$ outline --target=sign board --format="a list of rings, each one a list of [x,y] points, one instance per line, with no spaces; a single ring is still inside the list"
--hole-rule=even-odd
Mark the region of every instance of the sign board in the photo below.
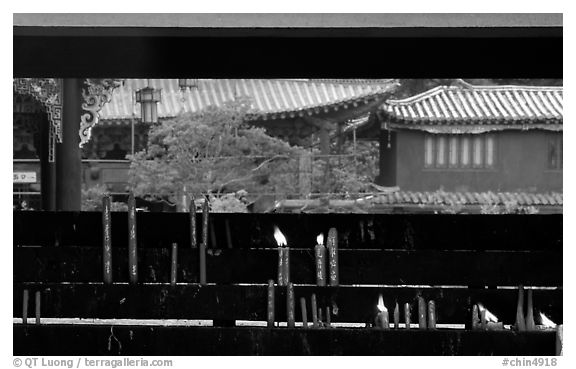
[[[37,182],[36,177],[36,172],[13,172],[13,183],[35,183]]]

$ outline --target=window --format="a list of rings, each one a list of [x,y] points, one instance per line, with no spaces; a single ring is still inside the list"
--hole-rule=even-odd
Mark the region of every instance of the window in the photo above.
[[[424,165],[426,168],[475,169],[489,169],[495,167],[495,152],[496,148],[494,135],[490,134],[466,135],[437,135],[427,134],[425,137],[425,151]]]
[[[555,170],[561,170],[563,167],[563,160],[562,156],[563,152],[562,138],[562,134],[555,134],[551,135],[548,141],[548,168]]]

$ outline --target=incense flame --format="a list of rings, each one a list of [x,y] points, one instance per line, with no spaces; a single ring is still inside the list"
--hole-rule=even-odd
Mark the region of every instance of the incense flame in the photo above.
[[[287,245],[287,241],[285,237],[278,227],[276,226],[274,226],[274,237],[279,247],[281,246],[285,246]]]
[[[377,307],[381,313],[382,312],[387,311],[387,309],[385,305],[384,306],[383,296],[381,295],[379,295],[378,303]]]
[[[541,312],[540,311],[540,315],[542,322],[542,326],[548,327],[551,328],[555,328],[557,325],[552,321],[544,314]]]
[[[317,236],[317,244],[319,245],[323,245],[324,241],[324,237],[323,233],[322,233]]]
[[[488,322],[494,322],[494,323],[498,322],[498,318],[487,309],[480,303],[478,303],[479,308],[480,312],[485,311],[485,315],[487,323]]]

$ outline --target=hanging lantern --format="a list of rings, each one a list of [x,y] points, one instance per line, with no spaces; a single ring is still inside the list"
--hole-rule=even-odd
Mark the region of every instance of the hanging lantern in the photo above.
[[[178,83],[180,90],[184,90],[189,89],[198,88],[198,79],[178,79]]]
[[[136,102],[141,103],[141,121],[144,123],[158,123],[157,103],[161,100],[161,89],[155,89],[149,86],[137,91],[136,92]]]

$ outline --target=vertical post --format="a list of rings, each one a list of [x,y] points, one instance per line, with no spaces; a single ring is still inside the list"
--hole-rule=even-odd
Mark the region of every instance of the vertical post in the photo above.
[[[393,132],[388,129],[386,124],[380,129],[379,148],[379,174],[376,179],[376,183],[382,186],[392,187],[397,185],[396,179],[397,169],[397,155],[396,132]]]
[[[311,154],[308,152],[302,154],[299,158],[299,173],[298,171],[299,179],[298,177],[299,185],[299,192],[302,198],[307,198],[312,191],[312,178],[311,171],[312,165]]]
[[[326,193],[330,192],[330,156],[329,158],[330,152],[330,141],[328,128],[326,126],[322,126],[319,133],[320,137],[320,150],[322,155],[325,162],[325,168],[324,179],[322,182],[322,192]]]
[[[171,272],[170,285],[175,286],[177,281],[177,277],[178,257],[178,247],[177,243],[172,243],[171,264]]]
[[[339,278],[338,255],[338,241],[337,232],[336,228],[331,228],[328,234],[327,245],[329,260],[329,272],[330,286],[339,286]]]
[[[311,308],[313,323],[313,327],[318,329],[319,325],[317,312],[317,308],[316,295],[313,293],[311,297]]]
[[[35,312],[36,324],[39,325],[41,324],[41,291],[36,291],[35,296]]]
[[[284,249],[283,256],[283,262],[284,270],[283,268],[284,274],[284,282],[287,286],[290,282],[290,249],[288,246],[283,248]]]
[[[199,275],[200,284],[206,284],[206,250],[208,242],[208,237],[209,229],[208,231],[209,223],[209,208],[208,199],[205,199],[203,206],[202,231],[202,237],[203,235],[202,241],[199,252],[200,252],[199,258],[200,264],[200,277]]]
[[[103,268],[104,284],[112,284],[112,255],[111,232],[111,201],[109,196],[105,195],[103,198],[102,221],[103,223]]]
[[[189,214],[190,228],[190,232],[191,248],[197,248],[197,234],[196,213],[195,200],[192,194],[190,200]]]
[[[515,327],[518,331],[525,331],[526,329],[525,319],[523,309],[524,311],[524,289],[522,285],[520,285],[518,289],[518,294],[517,309]]]
[[[275,315],[275,288],[273,279],[268,281],[267,308],[267,326],[270,328],[274,327]]]
[[[533,312],[533,290],[528,288],[527,293],[527,302],[526,323],[526,330],[531,331],[536,330]]]
[[[128,245],[129,251],[129,276],[131,284],[136,284],[138,281],[138,271],[137,242],[137,238],[136,217],[136,213],[135,196],[131,192],[128,199],[128,223],[129,241]]]
[[[44,116],[43,116],[40,129],[41,141],[40,149],[41,181],[42,210],[46,211],[56,211],[56,167],[54,162],[49,162],[50,131],[52,123]]]
[[[226,234],[227,246],[230,250],[231,249],[233,248],[233,244],[231,230],[230,226],[229,219],[226,218],[224,221],[225,223],[225,230]]]
[[[23,303],[22,316],[22,320],[23,324],[27,324],[28,316],[29,295],[29,291],[28,289],[24,289],[23,292]]]
[[[426,329],[427,326],[426,321],[426,314],[427,312],[425,300],[421,297],[418,297],[418,311],[419,325],[419,329]]]
[[[134,156],[135,150],[135,126],[134,113],[131,118],[131,155]]]
[[[405,303],[404,307],[405,323],[405,327],[406,329],[410,329],[411,321],[411,310],[410,305],[409,303]]]
[[[306,299],[303,297],[300,298],[301,311],[303,328],[308,328],[307,314],[306,303]]]
[[[428,328],[431,329],[435,329],[436,327],[436,313],[435,302],[431,299],[428,303]]]
[[[288,283],[287,288],[287,325],[290,329],[295,327],[295,303],[294,288],[292,283]]]
[[[394,313],[393,311],[394,328],[397,329],[399,328],[400,320],[399,306],[397,302],[395,304]]]
[[[75,78],[67,78],[63,80],[63,108],[62,131],[62,143],[56,144],[56,192],[57,210],[62,211],[81,211],[81,156],[79,146],[80,139],[79,135],[80,119],[82,112],[81,106],[82,102],[82,88],[83,80]]]

